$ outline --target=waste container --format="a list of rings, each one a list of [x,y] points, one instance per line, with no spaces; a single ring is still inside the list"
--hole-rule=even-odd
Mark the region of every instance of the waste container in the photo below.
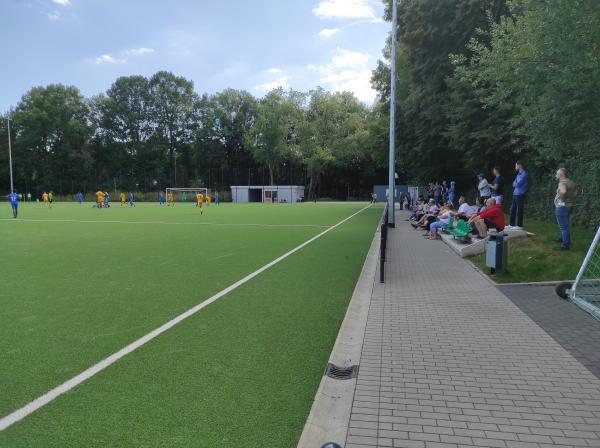
[[[502,272],[506,270],[507,256],[507,250],[506,241],[503,232],[498,232],[494,229],[490,229],[488,232],[488,240],[486,244],[486,266],[490,268],[492,274]]]

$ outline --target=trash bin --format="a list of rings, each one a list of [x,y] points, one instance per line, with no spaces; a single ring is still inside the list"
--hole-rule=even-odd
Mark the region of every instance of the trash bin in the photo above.
[[[502,272],[506,269],[507,256],[506,241],[502,232],[498,232],[491,228],[488,232],[488,240],[486,244],[486,266],[490,268],[492,274]]]

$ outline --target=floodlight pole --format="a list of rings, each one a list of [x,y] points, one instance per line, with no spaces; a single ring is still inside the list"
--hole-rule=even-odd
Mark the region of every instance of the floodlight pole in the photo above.
[[[13,179],[12,158],[11,138],[10,123],[10,117],[7,118],[8,138],[9,162],[10,182],[10,187],[11,193],[14,193]]]
[[[397,41],[397,18],[398,0],[393,0],[392,5],[392,43],[391,66],[391,83],[390,106],[390,119],[389,142],[389,176],[388,199],[388,227],[395,227],[395,142],[396,108],[396,63]]]

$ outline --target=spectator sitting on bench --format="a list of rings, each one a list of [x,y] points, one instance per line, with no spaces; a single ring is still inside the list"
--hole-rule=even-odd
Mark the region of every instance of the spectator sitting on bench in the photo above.
[[[471,206],[466,200],[465,196],[460,196],[459,201],[459,206],[458,210],[455,214],[456,218],[468,221],[470,217],[478,213],[480,208],[479,206],[475,205]]]
[[[440,211],[439,220],[434,222],[430,223],[430,226],[428,238],[432,240],[439,239],[438,230],[445,227],[449,225],[451,217],[455,214],[453,211],[454,206],[450,203],[448,203],[443,211]]]
[[[430,223],[435,221],[438,214],[440,210],[436,203],[434,199],[430,199],[426,205],[424,209],[425,212],[421,218],[415,223],[411,223],[412,227],[416,229],[419,227],[425,227],[428,229]]]
[[[487,235],[488,229],[494,228],[498,231],[503,231],[505,226],[504,215],[501,206],[496,203],[495,199],[489,198],[486,202],[486,208],[478,213],[470,217],[468,223],[472,224],[478,233],[477,239],[484,239]]]

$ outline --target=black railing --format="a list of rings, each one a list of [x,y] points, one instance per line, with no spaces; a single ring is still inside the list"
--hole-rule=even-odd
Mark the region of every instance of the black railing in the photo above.
[[[385,279],[385,272],[386,252],[388,232],[388,206],[386,205],[380,225],[380,283],[384,283]]]

